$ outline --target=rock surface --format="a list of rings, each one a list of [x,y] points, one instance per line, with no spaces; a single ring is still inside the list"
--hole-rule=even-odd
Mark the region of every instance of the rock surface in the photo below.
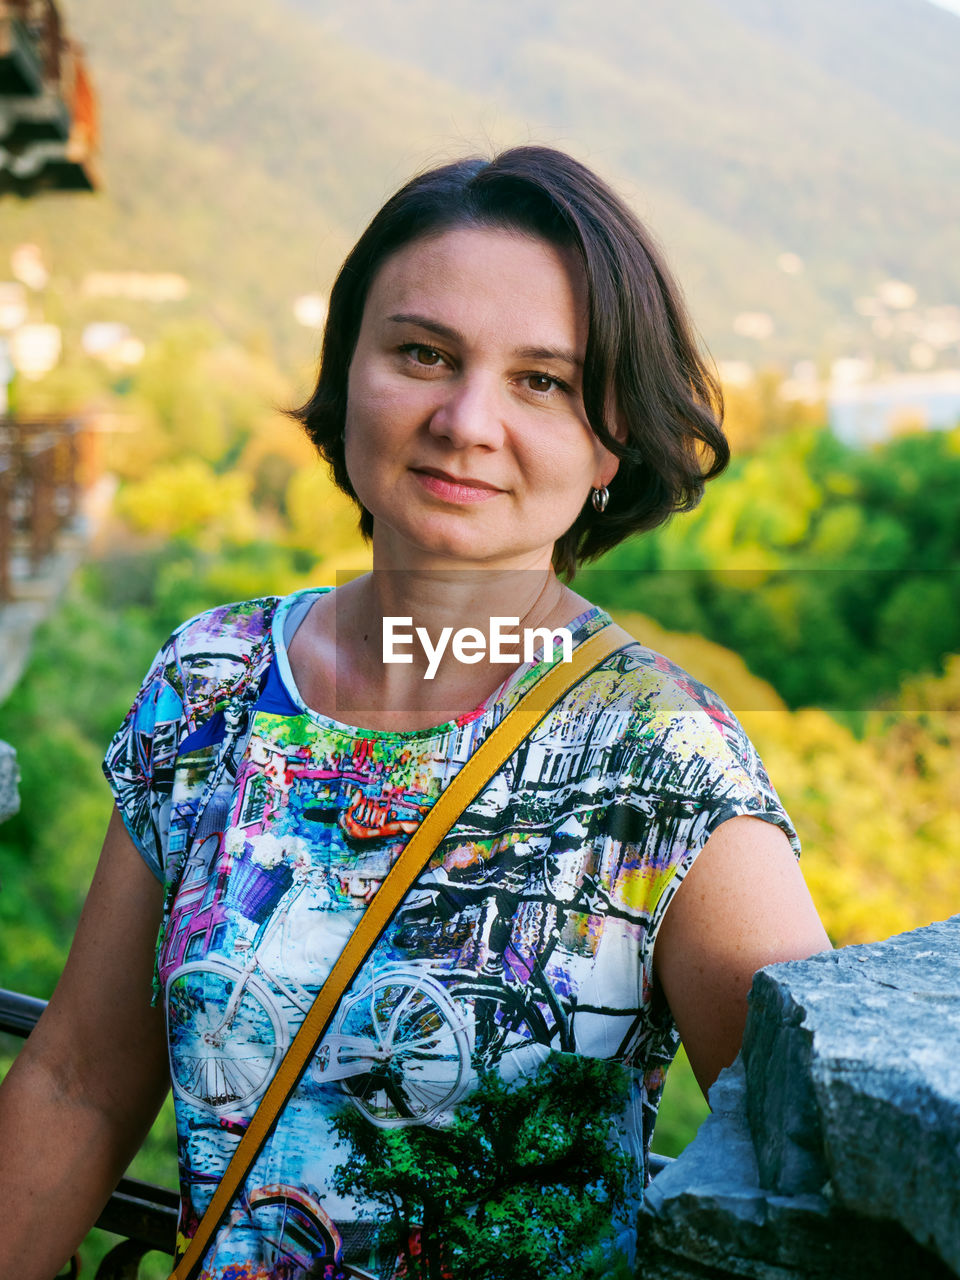
[[[818,1192],[827,1180],[838,1205],[872,1218],[897,1221],[921,1244],[932,1249],[960,1275],[960,915],[946,921],[874,944],[862,945],[762,970],[755,979],[743,1052],[746,1073],[748,1116],[757,1157],[760,1184],[783,1195]]]
[[[15,750],[7,743],[0,740],[0,822],[18,812],[20,803],[18,790],[19,774]]]
[[[641,1221],[639,1276],[668,1280],[714,1280],[735,1275],[761,1280],[844,1280],[960,1276],[960,915],[877,944],[858,946],[764,969],[755,977],[742,1054],[710,1091],[712,1113],[691,1145],[652,1182]]]
[[[746,1075],[740,1058],[718,1078],[709,1095],[712,1112],[691,1144],[674,1163],[659,1173],[649,1188],[640,1227],[637,1276],[644,1280],[719,1280],[734,1276],[758,1280],[882,1280],[888,1277],[931,1280],[951,1280],[952,1273],[894,1224],[869,1222],[838,1207],[827,1194],[783,1195],[761,1188],[746,1110]]]

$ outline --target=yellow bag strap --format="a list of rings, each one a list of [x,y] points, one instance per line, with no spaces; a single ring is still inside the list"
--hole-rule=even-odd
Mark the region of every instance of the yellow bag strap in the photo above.
[[[190,1280],[201,1262],[209,1242],[247,1175],[286,1101],[300,1079],[341,998],[387,924],[441,840],[472,801],[557,702],[593,669],[617,650],[636,641],[616,624],[608,624],[575,648],[571,663],[557,662],[548,669],[465,762],[428,811],[378,889],[342,951],[290,1045],[232,1157],[192,1239],[169,1280]]]

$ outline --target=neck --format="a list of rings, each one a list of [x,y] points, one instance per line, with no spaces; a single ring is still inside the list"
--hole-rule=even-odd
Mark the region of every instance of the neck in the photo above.
[[[393,571],[377,570],[336,590],[335,613],[338,697],[343,719],[349,703],[359,722],[386,728],[425,727],[470,711],[495,691],[526,658],[524,640],[529,633],[532,648],[535,629],[564,627],[589,604],[560,583],[552,570],[439,570]]]
[[[486,627],[491,616],[511,614],[521,618],[540,619],[553,610],[566,591],[551,569],[499,569],[455,570],[429,569],[417,571],[375,571],[363,579],[363,603],[373,616],[380,617],[399,614],[412,615],[415,624],[433,629],[448,625],[457,628],[468,626]]]

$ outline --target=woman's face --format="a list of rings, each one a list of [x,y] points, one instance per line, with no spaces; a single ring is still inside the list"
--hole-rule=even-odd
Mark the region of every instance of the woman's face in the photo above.
[[[350,369],[345,441],[347,470],[357,495],[374,517],[374,562],[378,568],[484,567],[546,568],[550,563],[554,542],[572,525],[593,487],[610,483],[618,463],[591,431],[584,411],[581,384],[588,320],[585,278],[576,255],[533,237],[497,229],[460,228],[410,243],[385,261],[371,284]]]

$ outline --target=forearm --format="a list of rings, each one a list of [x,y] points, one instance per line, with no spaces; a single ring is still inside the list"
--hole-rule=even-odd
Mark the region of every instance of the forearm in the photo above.
[[[162,890],[142,860],[115,811],[63,975],[49,1003],[0,1090],[0,1280],[51,1280],[93,1223],[150,1126],[170,1085],[163,1011],[150,1005],[155,940],[162,910]]]
[[[50,1280],[70,1256],[98,1216],[142,1137],[145,1118],[133,1131],[93,1103],[84,1100],[66,1077],[54,1075],[26,1046],[0,1089],[0,1205],[4,1206],[0,1234],[0,1280]]]

